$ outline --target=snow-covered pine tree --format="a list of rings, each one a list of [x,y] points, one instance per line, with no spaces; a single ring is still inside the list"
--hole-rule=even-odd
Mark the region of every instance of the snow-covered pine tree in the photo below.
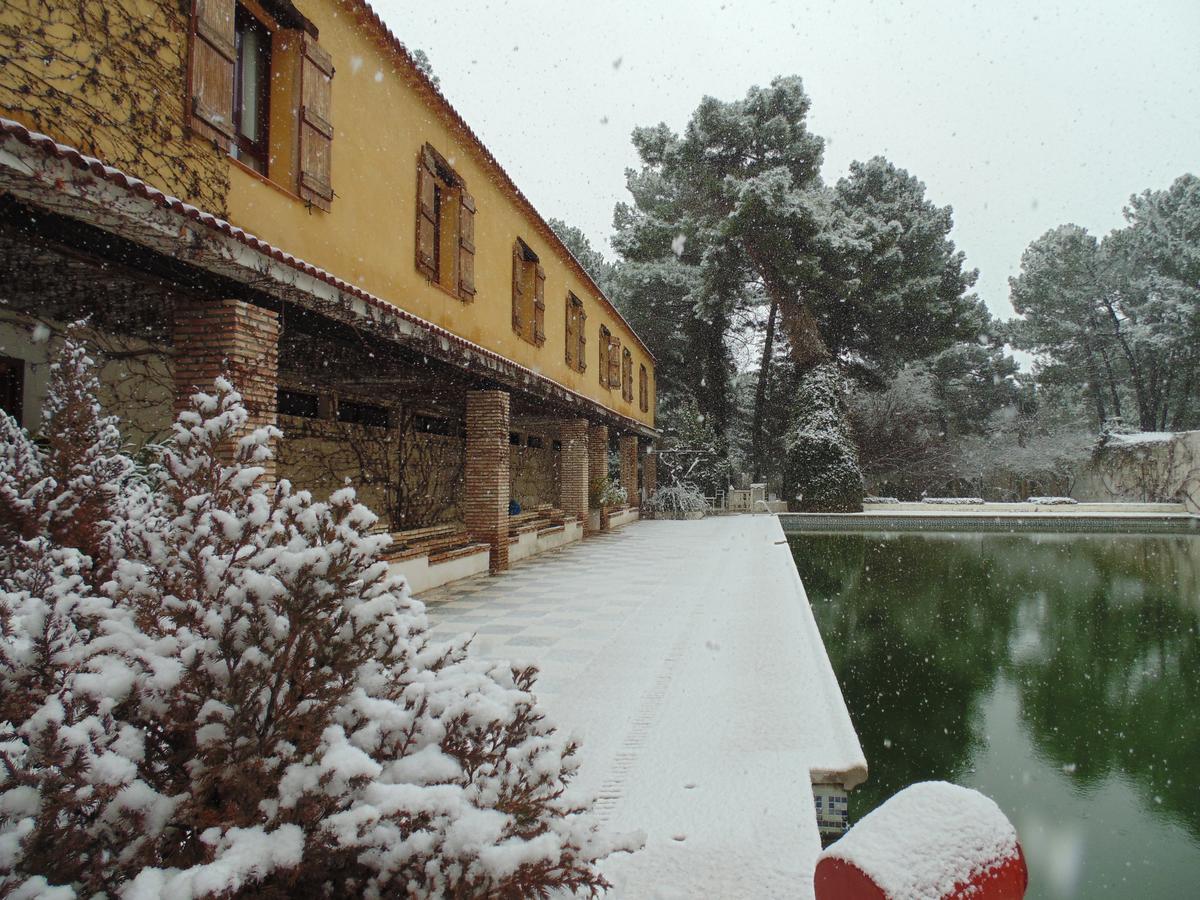
[[[268,433],[258,429],[241,438],[235,463],[222,465],[215,448],[246,430],[247,415],[236,392],[223,380],[179,417],[172,442],[148,469],[138,471],[120,452],[115,420],[101,416],[86,354],[69,340],[51,383],[43,449],[5,416],[0,469],[0,725],[0,892],[15,897],[401,896],[458,897],[540,897],[554,887],[595,896],[607,886],[594,863],[616,850],[634,850],[636,840],[604,837],[565,792],[577,766],[575,746],[548,723],[532,692],[537,671],[471,659],[464,640],[441,644],[428,640],[423,609],[377,557],[388,538],[366,534],[375,518],[345,489],[326,502],[262,478]]]

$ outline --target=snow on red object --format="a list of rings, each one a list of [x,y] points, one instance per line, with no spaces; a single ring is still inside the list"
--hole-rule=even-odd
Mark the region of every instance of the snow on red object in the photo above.
[[[926,782],[907,787],[868,815],[819,856],[814,876],[815,900],[1021,900],[1024,896],[1029,876],[1014,827],[992,800],[973,790],[943,782]]]

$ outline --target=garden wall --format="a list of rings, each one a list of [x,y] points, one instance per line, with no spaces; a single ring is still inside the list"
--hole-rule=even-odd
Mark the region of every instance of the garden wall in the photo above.
[[[1144,433],[1110,436],[1105,444],[1096,450],[1088,464],[1084,466],[1075,483],[1072,495],[1076,500],[1096,502],[1126,501],[1143,502],[1182,502],[1190,513],[1200,516],[1200,430],[1175,433]]]

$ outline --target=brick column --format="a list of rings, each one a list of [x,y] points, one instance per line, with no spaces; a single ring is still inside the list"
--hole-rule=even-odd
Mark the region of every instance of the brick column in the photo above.
[[[606,426],[589,426],[588,431],[588,486],[590,495],[593,485],[598,481],[607,480],[608,448],[608,430]],[[608,522],[606,513],[601,508],[600,523],[600,531],[608,531]],[[589,506],[591,505],[589,496]]]
[[[647,446],[642,459],[642,476],[645,495],[648,500],[657,491],[657,454],[653,443],[651,441]]]
[[[636,435],[622,434],[619,441],[620,481],[627,494],[627,504],[631,507],[640,508],[640,499],[638,489],[638,466],[637,459],[638,439]]]
[[[509,524],[508,511],[510,495],[510,395],[502,390],[476,390],[467,392],[465,464],[465,526],[474,539],[490,544],[491,550],[490,569],[493,574],[509,569]]]
[[[224,375],[241,394],[248,413],[247,430],[277,424],[277,404],[279,325],[277,313],[237,300],[180,300],[175,301],[173,321],[175,412],[191,407],[190,397],[198,390],[211,393],[217,376]],[[236,439],[218,450],[222,458],[232,461],[236,451]],[[274,458],[265,464],[269,478],[275,477],[275,462]]]
[[[567,421],[560,426],[561,453],[560,458],[560,484],[559,505],[563,512],[576,517],[586,530],[588,507],[588,421],[582,418]]]

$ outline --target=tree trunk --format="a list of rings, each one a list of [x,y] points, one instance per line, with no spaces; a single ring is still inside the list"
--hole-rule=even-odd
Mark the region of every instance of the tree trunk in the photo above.
[[[815,315],[797,292],[790,290],[780,283],[776,277],[773,269],[753,247],[747,247],[747,254],[762,280],[768,297],[773,305],[777,305],[782,313],[782,327],[788,338],[792,357],[798,369],[798,374],[804,375],[833,358],[820,332]]]
[[[1183,383],[1180,395],[1171,424],[1171,430],[1179,431],[1184,429],[1195,381],[1198,361],[1193,357],[1187,369],[1187,373]]]
[[[755,393],[752,426],[752,480],[757,483],[762,481],[763,463],[763,422],[767,383],[773,354],[774,335],[778,308],[778,303],[772,298],[766,325],[763,351]]]

